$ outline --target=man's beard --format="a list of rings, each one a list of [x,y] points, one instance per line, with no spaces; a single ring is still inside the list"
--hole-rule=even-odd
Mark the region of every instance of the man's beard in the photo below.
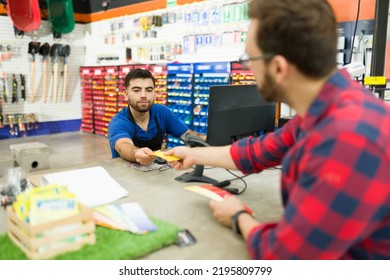
[[[136,102],[130,102],[129,100],[129,106],[135,110],[136,111],[142,113],[148,112],[153,104],[152,102],[148,101],[149,104],[147,105],[143,105],[145,106],[140,105]]]
[[[275,82],[271,76],[270,75],[268,71],[266,71],[264,76],[264,80],[259,90],[264,100],[268,102],[284,102],[284,100],[283,100],[285,96],[284,90],[277,84]]]

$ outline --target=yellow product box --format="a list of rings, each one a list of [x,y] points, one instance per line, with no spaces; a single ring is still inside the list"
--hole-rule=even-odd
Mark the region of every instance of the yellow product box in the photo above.
[[[47,259],[55,257],[56,255],[80,249],[85,244],[94,244],[96,239],[95,234],[95,225],[92,220],[92,215],[93,211],[82,204],[78,204],[79,212],[69,216],[42,223],[36,225],[32,225],[20,219],[16,214],[12,206],[7,207],[6,211],[7,213],[8,234],[10,238],[26,255],[29,259]]]

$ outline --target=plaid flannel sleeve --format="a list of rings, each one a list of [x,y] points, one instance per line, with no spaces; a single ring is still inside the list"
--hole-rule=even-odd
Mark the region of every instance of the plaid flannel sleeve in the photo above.
[[[382,225],[388,214],[388,178],[389,163],[373,142],[365,141],[364,137],[346,132],[340,134],[336,137],[329,136],[322,141],[307,143],[303,149],[301,156],[290,169],[291,173],[284,176],[298,176],[292,180],[286,180],[290,183],[285,186],[288,191],[288,197],[284,215],[279,223],[261,225],[251,230],[247,243],[250,254],[255,259],[336,259],[356,257],[361,258],[374,258],[367,253],[372,249],[370,244],[382,244],[386,249],[388,245],[387,240],[382,238],[381,234],[371,235]],[[381,251],[380,247],[374,249]]]
[[[296,131],[300,120],[299,116],[295,116],[281,128],[271,133],[268,133],[259,137],[248,137],[238,141],[233,144],[230,151],[232,157],[238,169],[245,173],[257,173],[267,168],[279,165],[283,157],[290,147],[294,144]]]

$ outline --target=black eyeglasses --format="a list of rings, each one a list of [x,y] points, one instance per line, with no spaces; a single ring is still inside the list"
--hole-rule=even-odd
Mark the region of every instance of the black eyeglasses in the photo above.
[[[275,54],[271,53],[266,53],[260,56],[253,57],[249,56],[250,55],[246,53],[242,55],[241,55],[238,61],[246,67],[248,67],[247,65],[249,61],[253,61],[260,60],[264,59],[265,60],[272,58]]]

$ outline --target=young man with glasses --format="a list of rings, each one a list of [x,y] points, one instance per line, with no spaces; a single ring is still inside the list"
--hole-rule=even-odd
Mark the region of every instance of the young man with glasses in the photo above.
[[[230,197],[221,202],[211,201],[210,206],[216,219],[222,224],[232,228],[246,240],[250,255],[256,259],[390,259],[390,107],[376,98],[363,87],[351,79],[347,72],[336,68],[337,23],[331,7],[326,0],[252,0],[249,11],[251,22],[248,30],[245,61],[254,74],[260,91],[265,100],[285,102],[296,111],[297,115],[280,129],[257,138],[253,137],[242,139],[230,146],[197,148],[178,147],[168,151],[167,155],[175,155],[182,159],[171,164],[175,169],[184,169],[196,164],[218,166],[229,169],[238,169],[245,173],[257,173],[269,167],[282,164],[281,189],[284,211],[281,221],[273,223],[260,223],[244,210],[243,204],[236,197]]]
[[[178,138],[182,137],[187,133],[193,134],[205,140],[205,136],[196,132],[192,131],[175,116],[172,111],[163,105],[158,104],[154,104],[155,98],[155,79],[149,71],[142,69],[135,69],[127,74],[124,81],[125,87],[124,95],[128,102],[128,107],[123,109],[111,119],[108,130],[108,137],[112,154],[112,158],[120,157],[126,160],[139,163],[143,165],[148,165],[157,160],[152,151],[160,150],[166,133]]]

